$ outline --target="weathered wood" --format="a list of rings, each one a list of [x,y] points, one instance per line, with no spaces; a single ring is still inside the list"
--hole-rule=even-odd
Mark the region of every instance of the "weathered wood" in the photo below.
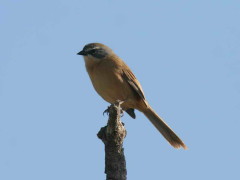
[[[105,168],[106,180],[125,180],[127,179],[127,175],[126,164],[123,145],[124,138],[126,137],[126,129],[124,128],[124,124],[120,121],[121,111],[122,111],[119,104],[115,104],[110,106],[108,110],[109,114],[109,119],[107,125],[107,126],[101,128],[97,135],[103,142],[105,146]]]

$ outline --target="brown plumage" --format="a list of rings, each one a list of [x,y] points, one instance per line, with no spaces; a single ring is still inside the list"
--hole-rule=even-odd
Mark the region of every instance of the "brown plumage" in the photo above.
[[[98,43],[93,43],[85,45],[84,49],[77,54],[85,56],[84,57],[86,68],[91,80],[94,87],[97,92],[103,99],[112,104],[118,101],[124,101],[121,105],[122,109],[126,111],[133,117],[136,117],[132,109],[136,109],[144,113],[144,114],[158,130],[171,145],[175,148],[181,148],[187,149],[187,147],[182,141],[161,118],[154,111],[147,102],[145,97],[141,86],[139,82],[128,66],[108,47],[102,44]]]

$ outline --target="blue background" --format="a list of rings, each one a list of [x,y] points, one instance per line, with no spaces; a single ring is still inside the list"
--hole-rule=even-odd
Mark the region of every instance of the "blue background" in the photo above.
[[[100,128],[106,124],[107,118],[101,115],[108,105],[101,99],[94,90],[85,69],[83,58],[76,55],[88,42],[101,42],[111,47],[131,68],[141,83],[149,103],[157,111],[185,142],[190,149],[186,151],[173,149],[161,136],[144,116],[138,112],[135,120],[126,115],[121,119],[126,125],[128,134],[124,143],[128,173],[128,179],[170,179],[200,180],[205,179],[231,180],[240,179],[239,171],[240,163],[240,131],[240,18],[240,0],[234,0],[175,0],[171,1],[107,0],[54,0],[50,1],[18,0],[0,0],[0,147],[0,180],[50,180],[104,179],[104,147],[96,135]]]

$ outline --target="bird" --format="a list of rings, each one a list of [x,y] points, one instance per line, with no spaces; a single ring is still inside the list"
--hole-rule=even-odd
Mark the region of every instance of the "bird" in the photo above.
[[[85,66],[94,88],[96,91],[103,99],[111,104],[113,104],[117,102],[121,102],[121,108],[126,112],[133,118],[135,118],[135,109],[143,113],[163,136],[174,148],[178,149],[180,148],[187,149],[187,147],[184,143],[167,124],[152,108],[149,104],[145,97],[143,90],[139,82],[136,77],[131,70],[127,65],[120,57],[116,55],[112,49],[105,45],[101,43],[90,43],[85,45],[81,51],[76,54],[78,55],[82,55],[85,62]]]

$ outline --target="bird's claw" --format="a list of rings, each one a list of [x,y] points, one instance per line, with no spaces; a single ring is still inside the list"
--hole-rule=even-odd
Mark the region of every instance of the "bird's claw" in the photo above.
[[[106,110],[103,112],[103,117],[105,114],[109,115],[110,106],[108,106]]]
[[[104,109],[103,116],[106,114],[109,115],[110,107],[109,105],[105,111]],[[120,116],[123,117],[124,116],[124,112],[121,108],[120,112]],[[123,102],[119,101],[120,102],[116,102],[120,104]],[[116,104],[115,102],[114,104]]]

